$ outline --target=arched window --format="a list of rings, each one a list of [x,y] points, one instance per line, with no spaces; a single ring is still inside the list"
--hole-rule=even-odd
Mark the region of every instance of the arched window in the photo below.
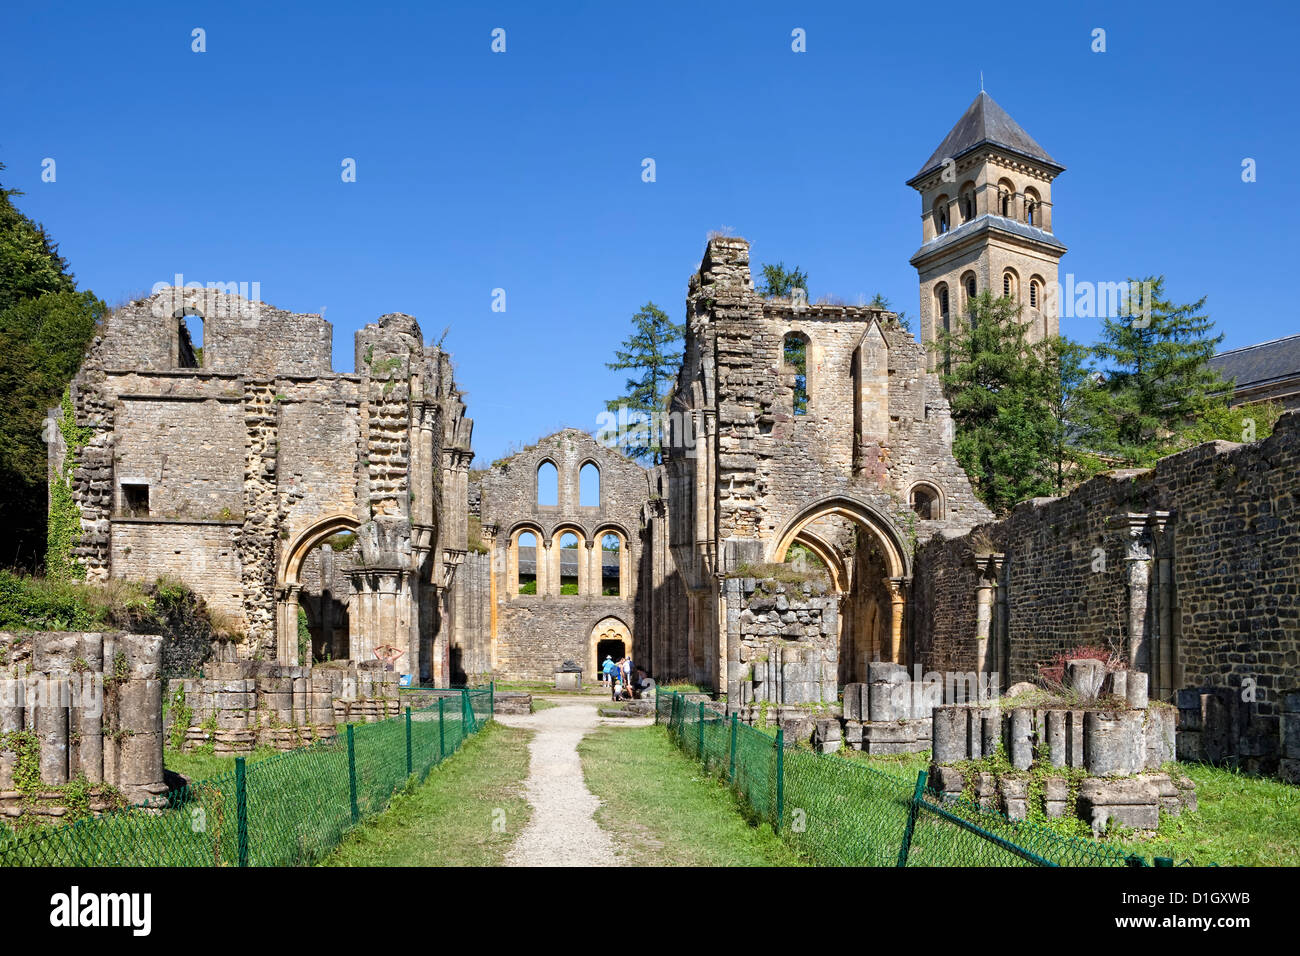
[[[794,373],[794,379],[792,401],[794,415],[798,416],[807,415],[809,400],[807,380],[808,339],[800,333],[790,332],[783,339],[783,365]]]
[[[936,327],[936,339],[940,336],[946,336],[951,333],[948,289],[945,283],[939,283],[934,290],[936,316],[937,320]],[[950,350],[945,347],[944,352],[944,372],[950,371]]]
[[[622,545],[621,536],[614,533],[607,533],[601,538],[599,555],[601,563],[601,594],[605,596],[621,596]]]
[[[177,368],[199,368],[203,367],[204,317],[195,308],[187,308],[175,314],[177,325]]]
[[[1024,209],[1025,207],[1025,223],[1032,225],[1040,225],[1039,220],[1041,217],[1040,208],[1040,200],[1035,190],[1028,188],[1025,192]]]
[[[1006,269],[1003,275],[1003,288],[1002,293],[1004,297],[1010,298],[1014,302],[1019,301],[1018,278],[1014,270]]]
[[[967,272],[962,277],[962,287],[965,298],[965,306],[968,311],[973,307],[974,301],[977,295],[977,281],[974,272]]]
[[[910,498],[910,506],[913,512],[920,518],[924,520],[938,520],[942,518],[941,496],[935,487],[925,484],[917,484],[912,490]]]
[[[561,536],[559,549],[560,589],[560,595],[576,595],[580,594],[579,579],[579,541],[577,535],[571,532],[566,532]]]
[[[1040,280],[1036,277],[1030,281],[1029,300],[1029,304],[1031,308],[1040,308],[1041,304],[1041,293]]]
[[[581,507],[601,507],[601,496],[600,473],[598,467],[592,462],[587,462],[581,467],[579,475],[579,502]]]
[[[558,471],[555,465],[549,461],[544,461],[539,466],[537,472],[537,502],[538,506],[551,507],[558,506]]]
[[[524,531],[517,536],[516,543],[517,580],[515,586],[516,593],[523,595],[535,595],[537,591],[537,563],[540,559],[537,546],[537,538],[531,531]]]
[[[968,222],[974,219],[976,215],[976,184],[972,181],[968,181],[961,187],[959,204],[963,222]]]
[[[1006,218],[1013,218],[1013,201],[1015,193],[1014,185],[1009,180],[1001,180],[998,184],[998,205],[999,215]]]
[[[933,218],[936,235],[941,235],[947,232],[949,228],[948,209],[949,200],[946,194],[937,198],[934,204],[933,211]]]

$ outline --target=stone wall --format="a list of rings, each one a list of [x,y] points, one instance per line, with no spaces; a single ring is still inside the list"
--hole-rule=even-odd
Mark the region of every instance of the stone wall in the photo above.
[[[834,703],[838,697],[838,598],[819,583],[787,584],[776,581],[732,577],[722,583],[728,606],[727,645],[733,657],[728,662],[727,700],[740,705],[764,701],[780,704]]]
[[[359,537],[385,545],[350,562],[358,574],[343,603],[349,614],[372,615],[367,627],[351,627],[353,657],[370,661],[380,644],[402,650],[402,667],[426,680],[447,680],[447,634],[440,634],[441,600],[465,551],[466,480],[472,430],[448,354],[424,344],[415,318],[394,312],[358,330],[356,374],[338,374],[331,369],[331,327],[318,316],[286,312],[221,290],[165,289],[114,312],[94,340],[70,388],[77,423],[90,437],[73,462],[72,489],[82,528],[73,553],[90,579],[178,577],[229,617],[246,638],[234,650],[247,659],[309,664],[298,660],[297,599],[304,584],[297,574],[307,556],[336,532],[381,523]],[[182,314],[205,324],[201,357],[191,349]],[[69,451],[61,440],[51,443],[51,468],[57,471]]]
[[[373,722],[400,714],[397,674],[369,666],[329,665],[312,668],[242,661],[206,666],[203,677],[169,681],[166,729],[169,739],[181,741],[183,749],[211,745],[217,754],[246,753],[262,745],[288,750],[317,740],[334,738],[337,724]],[[178,715],[188,712],[187,730],[179,732],[174,725]]]
[[[1300,531],[1300,416],[1292,412],[1280,419],[1271,437],[1247,446],[1214,441],[1161,460],[1153,469],[1110,472],[1086,482],[1067,497],[1023,502],[1004,520],[981,526],[965,536],[934,538],[918,550],[913,585],[917,655],[928,670],[999,670],[1006,684],[1031,678],[1055,655],[1085,644],[1109,649],[1150,675],[1152,697],[1172,702],[1176,691],[1193,687],[1196,697],[1184,710],[1195,711],[1200,695],[1221,688],[1244,703],[1249,716],[1236,718],[1231,733],[1250,758],[1262,756],[1249,738],[1272,740],[1272,762],[1277,762],[1281,697],[1300,683]]]
[[[637,622],[641,565],[646,546],[641,529],[642,511],[649,496],[647,470],[578,429],[565,429],[492,466],[478,479],[482,532],[491,554],[468,557],[457,577],[452,605],[457,652],[464,674],[492,672],[501,679],[550,679],[565,659],[579,662],[590,677],[594,664],[596,625],[613,618],[631,641],[629,651],[640,666],[657,667],[650,644]],[[557,469],[557,504],[539,504],[538,469],[547,462]],[[599,504],[582,504],[579,475],[589,463],[599,472]],[[610,572],[616,565],[602,549],[603,539],[611,534],[620,540],[616,577]],[[536,594],[518,593],[521,575],[535,577]],[[576,578],[578,594],[562,594],[562,577]],[[570,532],[577,540],[577,549],[561,549],[561,540]],[[518,542],[523,534],[532,534],[535,544],[524,547]],[[617,580],[617,596],[602,593]]]
[[[103,785],[114,787],[126,803],[142,802],[163,793],[162,682],[159,676],[163,639],[158,636],[121,633],[45,632],[3,633],[0,637],[0,811],[9,818],[27,814],[55,818],[65,815],[64,795],[56,789],[83,777],[92,787],[91,809],[103,809],[109,804]],[[32,787],[26,760],[34,760],[39,773],[39,785]]]

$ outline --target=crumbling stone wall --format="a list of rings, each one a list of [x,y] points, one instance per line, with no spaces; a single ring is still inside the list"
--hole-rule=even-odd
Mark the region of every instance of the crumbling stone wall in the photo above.
[[[1236,720],[1230,732],[1248,756],[1277,764],[1280,703],[1300,677],[1300,533],[1296,512],[1300,483],[1300,417],[1293,413],[1280,418],[1271,437],[1253,444],[1208,443],[1161,460],[1153,469],[1115,472],[1095,477],[1065,497],[1021,503],[1006,520],[980,526],[967,536],[933,539],[919,550],[915,566],[918,648],[927,669],[976,669],[984,642],[1003,646],[1003,681],[1030,680],[1056,654],[1084,644],[1110,648],[1151,676],[1152,696],[1169,702],[1185,687],[1200,695],[1221,687],[1244,704],[1248,716]],[[979,638],[981,591],[993,606],[988,639]],[[1273,741],[1271,757],[1256,753],[1260,739]],[[1198,709],[1189,698],[1187,712]]]
[[[59,789],[81,778],[91,785],[91,810],[105,809],[113,798],[134,804],[164,793],[160,666],[163,640],[160,636],[122,633],[44,632],[0,633],[0,812],[10,818],[30,814],[58,819],[66,814],[67,793]]]
[[[314,667],[287,666],[243,661],[207,666],[202,677],[169,681],[165,733],[185,750],[211,745],[217,754],[246,753],[261,745],[287,750],[318,740],[334,739],[338,724],[375,722],[400,714],[397,673],[369,665],[333,664]]]
[[[477,619],[489,625],[476,633],[470,628],[457,629],[457,657],[465,663],[489,664],[494,674],[504,679],[549,679],[566,659],[581,663],[589,676],[594,664],[592,636],[595,625],[608,616],[622,621],[633,637],[633,660],[650,668],[650,647],[637,623],[639,568],[644,546],[641,534],[641,512],[649,494],[646,469],[579,430],[567,428],[504,460],[493,464],[479,480],[482,533],[491,550],[490,561],[477,564],[476,576],[461,578],[453,605],[465,620]],[[600,544],[608,532],[621,538],[619,594],[601,594],[606,558]],[[566,555],[560,555],[561,538],[570,531],[580,538],[576,566],[562,571],[579,579],[578,594],[562,594],[557,571]],[[544,461],[554,465],[558,473],[558,504],[540,505],[536,474]],[[600,505],[581,504],[580,471],[588,463],[595,465],[600,474]],[[519,594],[516,584],[521,566],[535,570],[538,584],[537,594]],[[536,549],[519,548],[518,537],[527,530],[537,541]],[[490,565],[491,577],[483,581],[483,563]]]
[[[465,551],[466,479],[472,430],[448,354],[425,345],[415,319],[395,312],[357,332],[357,374],[335,374],[330,365],[331,328],[320,316],[291,313],[223,291],[168,288],[115,312],[95,339],[70,389],[77,424],[88,436],[83,448],[70,452],[61,441],[51,443],[51,468],[58,469],[73,452],[72,489],[82,528],[72,555],[92,581],[120,577],[150,580],[164,574],[178,578],[228,615],[247,638],[234,647],[246,660],[298,661],[296,567],[333,530],[385,526],[361,538],[385,544],[355,561],[362,589],[379,588],[384,596],[349,603],[351,613],[376,615],[367,627],[351,628],[366,639],[356,652],[366,658],[381,642],[403,649],[403,666],[422,679],[446,681],[446,638],[440,631],[440,602]],[[198,315],[205,325],[201,358],[195,354],[181,315]],[[389,601],[401,605],[390,612],[376,609]],[[389,595],[387,581],[394,575],[401,580]]]
[[[787,584],[778,581],[731,577],[722,582],[727,601],[727,645],[734,658],[728,661],[728,701],[743,704],[760,701],[784,704],[834,703],[838,697],[837,673],[838,669],[839,599],[819,583]]]
[[[893,578],[895,593],[906,587],[913,547],[942,529],[966,529],[989,517],[951,453],[952,422],[936,376],[926,372],[925,351],[890,313],[877,308],[765,300],[754,289],[747,241],[732,236],[710,239],[700,269],[689,281],[684,359],[671,401],[672,432],[665,455],[663,515],[646,514],[651,536],[666,543],[667,569],[649,572],[657,588],[677,575],[686,591],[685,613],[656,604],[650,624],[653,645],[689,667],[691,679],[718,687],[731,651],[718,627],[720,595],[716,577],[747,565],[780,560],[789,535],[834,512],[853,521],[861,533],[874,536],[889,554],[889,566],[869,569],[878,583]],[[796,414],[794,393],[797,370],[786,363],[783,343],[789,333],[806,340],[806,414]],[[911,493],[921,481],[938,499],[937,517],[922,517],[910,508]],[[897,646],[883,651],[906,659],[905,596],[890,615],[899,618]],[[844,567],[845,588],[854,556],[832,544],[830,560]]]

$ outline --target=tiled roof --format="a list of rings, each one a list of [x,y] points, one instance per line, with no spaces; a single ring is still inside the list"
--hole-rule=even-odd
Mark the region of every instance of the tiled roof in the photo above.
[[[928,255],[959,242],[964,238],[992,230],[997,230],[1042,243],[1066,251],[1067,247],[1052,234],[1040,228],[1005,217],[986,214],[963,224],[924,243],[911,258],[913,262],[922,255]]]
[[[981,91],[956,124],[913,179],[914,180],[942,165],[949,158],[954,159],[971,150],[986,144],[995,145],[1051,167],[1059,172],[1064,169],[1014,120],[985,92]]]
[[[1210,359],[1209,364],[1216,369],[1226,378],[1235,379],[1235,387],[1239,389],[1300,376],[1300,335],[1290,336],[1220,353]]]

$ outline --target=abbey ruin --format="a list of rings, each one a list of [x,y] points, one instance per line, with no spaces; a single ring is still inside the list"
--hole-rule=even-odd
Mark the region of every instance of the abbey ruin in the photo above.
[[[356,333],[353,372],[334,372],[330,323],[217,290],[168,287],[110,316],[70,389],[80,443],[52,443],[52,474],[70,464],[81,532],[73,554],[91,580],[179,578],[232,620],[244,638],[219,650],[223,678],[305,681],[325,663],[407,675],[412,684],[443,686],[481,680],[549,680],[567,660],[592,673],[606,654],[629,654],[658,681],[688,681],[727,696],[728,706],[837,704],[846,686],[870,683],[874,664],[991,675],[1002,688],[1035,677],[1039,666],[1085,642],[1115,647],[1150,680],[1150,697],[1179,707],[1178,750],[1300,777],[1300,716],[1286,702],[1300,675],[1300,418],[1285,415],[1270,438],[1252,445],[1207,444],[1164,460],[1154,470],[1105,473],[1063,498],[1026,502],[1000,522],[981,504],[952,452],[953,424],[928,344],[966,312],[963,303],[988,287],[1019,300],[1038,337],[1054,334],[1059,320],[1048,296],[1064,246],[1052,232],[1051,181],[1064,170],[983,93],[910,183],[922,198],[923,246],[911,257],[920,279],[920,341],[883,309],[765,298],[756,289],[745,239],[712,237],[687,285],[685,355],[671,398],[664,464],[645,469],[579,430],[563,430],[479,472],[472,472],[472,425],[448,353],[427,343],[415,317],[388,313]],[[769,575],[795,548],[825,566],[825,584],[777,589]],[[332,724],[330,701],[308,701],[314,682],[275,691],[299,700],[305,723]],[[189,316],[203,321],[201,354],[185,330]]]

